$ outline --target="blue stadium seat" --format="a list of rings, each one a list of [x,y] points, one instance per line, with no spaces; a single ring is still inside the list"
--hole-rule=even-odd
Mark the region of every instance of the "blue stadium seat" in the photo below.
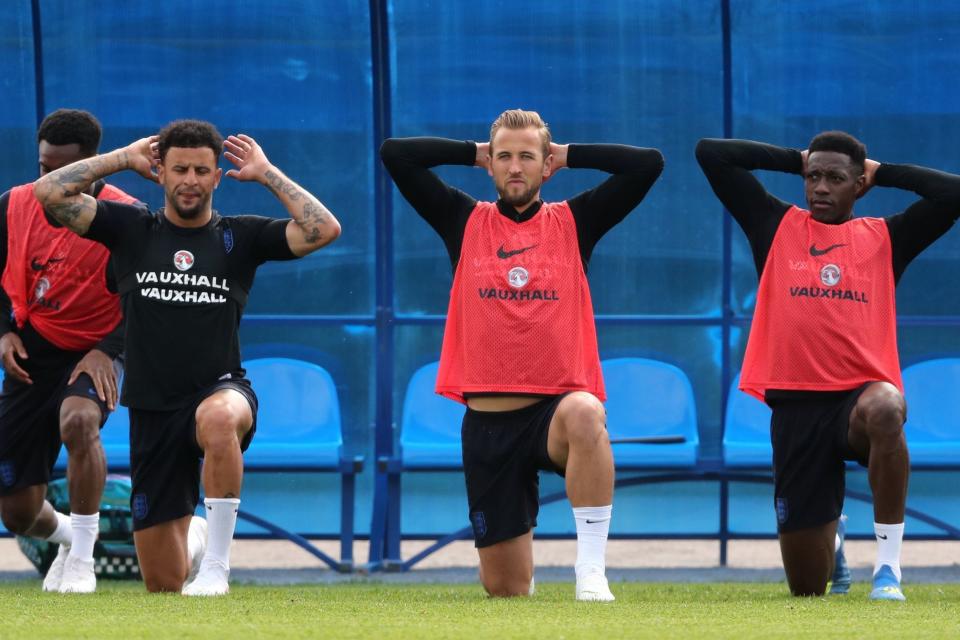
[[[438,395],[434,391],[439,363],[433,362],[418,369],[411,378],[404,397],[400,436],[400,449],[403,469],[427,469],[450,468],[457,469],[462,468],[461,425],[465,409],[464,405]]]
[[[640,470],[695,468],[699,443],[694,396],[690,382],[681,370],[669,364],[638,358],[621,358],[604,361],[602,366],[608,394],[607,415],[608,429],[611,439],[641,437],[680,436],[684,442],[669,444],[648,444],[624,443],[613,446],[617,469]],[[462,469],[462,454],[460,432],[464,410],[463,405],[437,395],[434,390],[439,363],[433,362],[418,369],[409,380],[404,398],[398,456],[378,459],[379,478],[386,483],[374,505],[371,532],[370,567],[407,569],[431,552],[453,540],[470,537],[469,527],[447,536],[409,560],[400,560],[401,475],[408,471],[449,471]],[[561,494],[541,497],[544,503],[565,497]]]
[[[724,425],[723,448],[723,461],[729,467],[741,467],[768,468],[772,467],[772,447],[770,437],[770,426],[771,410],[766,404],[738,389],[740,377],[738,373],[732,382],[729,391]]]
[[[244,467],[247,472],[336,472],[341,474],[341,557],[339,562],[332,560],[304,539],[249,514],[240,514],[247,520],[266,528],[275,535],[291,540],[336,569],[346,572],[352,568],[353,554],[355,477],[363,468],[363,456],[346,457],[343,451],[342,428],[339,402],[334,381],[327,371],[316,364],[288,358],[270,357],[245,361],[243,365],[259,399],[256,438],[244,456]]]
[[[918,363],[903,369],[903,378],[907,408],[907,418],[905,429],[912,467],[943,467],[956,468],[960,463],[960,358],[941,358]]]
[[[404,471],[452,471],[462,469],[461,428],[465,407],[461,404],[438,395],[434,391],[439,362],[432,362],[416,370],[407,385],[404,398],[397,455],[378,458],[378,488],[375,493],[372,517],[369,564],[370,568],[407,569],[418,559],[406,563],[400,559],[400,523],[402,495],[401,478]]]
[[[341,474],[341,557],[339,561],[331,559],[301,537],[248,513],[241,512],[241,517],[268,530],[273,535],[291,540],[335,569],[346,571],[352,568],[352,556],[355,491],[355,477],[363,468],[363,456],[344,456],[339,402],[334,382],[328,372],[318,365],[293,359],[272,357],[245,361],[244,366],[258,396],[259,406],[256,438],[244,456],[245,472],[336,472]],[[129,415],[126,407],[118,406],[102,429],[101,437],[110,472],[129,471]],[[66,471],[67,455],[63,447],[54,469],[61,473]]]
[[[270,357],[246,361],[243,365],[259,399],[259,407],[256,438],[244,457],[246,466],[260,469],[283,470],[339,470],[343,447],[339,401],[333,379],[326,370],[315,364],[287,358]]]
[[[685,373],[673,365],[650,359],[629,357],[604,360],[601,364],[608,398],[606,405],[608,434],[614,443],[613,450],[617,470],[637,469],[694,467],[697,461],[698,435],[696,405],[691,384]],[[616,443],[618,439],[654,436],[681,436],[685,441],[675,444],[654,444]]]

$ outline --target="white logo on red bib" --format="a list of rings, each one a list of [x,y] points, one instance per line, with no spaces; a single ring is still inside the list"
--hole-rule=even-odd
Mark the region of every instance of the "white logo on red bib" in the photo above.
[[[518,289],[523,287],[527,284],[529,277],[527,270],[519,266],[510,269],[507,276],[508,282],[511,286]]]
[[[839,266],[832,264],[827,264],[820,270],[820,275],[822,283],[828,286],[834,286],[841,280],[841,272]]]
[[[37,282],[35,288],[34,294],[35,300],[39,301],[43,300],[45,295],[50,288],[51,284],[49,280],[45,277],[41,277]]]
[[[189,270],[194,265],[194,256],[190,251],[184,250],[179,250],[174,254],[173,261],[174,265],[178,270],[183,271]]]

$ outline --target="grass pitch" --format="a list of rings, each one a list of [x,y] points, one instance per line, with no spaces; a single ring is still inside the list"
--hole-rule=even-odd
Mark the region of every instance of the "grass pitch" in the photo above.
[[[174,595],[148,595],[140,583],[100,582],[97,593],[89,596],[65,596],[41,593],[39,580],[0,583],[0,638],[333,638],[430,640],[436,638],[594,638],[766,638],[869,638],[960,638],[960,585],[906,585],[907,603],[870,602],[866,584],[855,585],[848,596],[798,599],[788,596],[784,584],[660,584],[628,583],[611,585],[618,601],[608,604],[574,602],[572,584],[538,584],[536,597],[495,601],[484,596],[478,585],[382,584],[371,582],[324,585],[271,586],[233,585],[231,594],[224,598],[192,599]]]

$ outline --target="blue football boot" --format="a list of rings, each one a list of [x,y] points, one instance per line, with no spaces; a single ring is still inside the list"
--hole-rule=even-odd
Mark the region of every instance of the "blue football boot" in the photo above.
[[[844,548],[845,532],[847,517],[846,515],[841,515],[838,523],[837,532],[840,542],[835,555],[835,569],[831,581],[831,585],[829,593],[833,595],[844,595],[848,593],[851,585],[851,574],[845,556]]]
[[[882,565],[878,571],[874,574],[873,581],[873,588],[870,594],[869,598],[873,600],[884,600],[905,601],[906,599],[901,589],[900,582],[897,578],[889,565]]]

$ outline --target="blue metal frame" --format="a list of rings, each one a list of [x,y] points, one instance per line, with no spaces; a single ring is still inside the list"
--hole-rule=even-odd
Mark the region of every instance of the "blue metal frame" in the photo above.
[[[773,484],[772,474],[735,471],[727,471],[722,470],[683,471],[647,474],[616,480],[616,488],[675,482],[702,481],[714,481],[720,483],[721,501],[718,533],[664,535],[655,534],[610,536],[612,538],[643,539],[687,539],[718,540],[720,544],[720,565],[726,566],[728,541],[740,539],[775,539],[777,534],[738,534],[730,531],[728,519],[729,497],[729,483],[734,482],[757,484]],[[425,558],[453,542],[472,538],[472,528],[468,526],[438,538],[435,542],[407,560],[393,562],[371,568],[404,571],[409,570]],[[940,540],[960,540],[960,529],[927,513],[908,507],[905,515],[942,530],[944,534],[915,536],[914,539]],[[872,505],[871,494],[847,489],[845,494],[847,498]],[[540,497],[541,506],[568,499],[564,490]],[[537,535],[538,539],[570,538],[570,535]],[[874,539],[866,535],[848,535],[847,539]]]
[[[369,0],[372,80],[373,145],[370,150],[373,166],[375,205],[375,309],[371,314],[333,315],[249,314],[242,320],[245,326],[300,324],[311,325],[362,325],[375,327],[375,414],[374,457],[378,459],[394,456],[393,392],[394,332],[396,325],[440,325],[446,318],[441,315],[418,315],[397,313],[394,306],[393,224],[393,187],[379,160],[378,149],[382,140],[392,135],[391,39],[391,0]],[[718,316],[675,315],[597,315],[596,320],[600,326],[715,326],[720,328],[724,347],[721,356],[721,389],[727,389],[733,374],[731,358],[731,332],[733,328],[750,326],[751,316],[735,314],[732,304],[732,244],[733,226],[730,217],[725,211],[722,224],[722,302]],[[722,126],[724,137],[732,137],[734,117],[732,69],[731,0],[720,0],[723,87]],[[399,512],[386,523],[388,494],[386,475],[375,468],[373,521],[371,527],[371,560],[381,562],[386,552],[376,531],[399,526]],[[36,120],[39,125],[46,111],[40,0],[31,0],[34,59]],[[899,326],[960,326],[960,316],[916,316],[900,316]],[[727,485],[721,484],[721,529],[725,531],[727,520]],[[715,461],[701,461],[700,470],[708,474]],[[721,415],[725,415],[726,393],[721,393]],[[721,565],[726,561],[725,542],[721,549]],[[687,538],[692,536],[678,534],[672,537]]]
[[[394,319],[393,226],[392,190],[389,178],[379,159],[379,144],[392,134],[391,82],[390,77],[389,0],[370,0],[371,47],[374,129],[372,156],[374,160],[374,184],[376,215],[376,361],[375,458],[393,454],[393,395]],[[371,527],[370,562],[378,562],[383,559],[384,547],[374,540],[373,531],[386,531],[388,525],[388,489],[386,475],[377,473],[375,477],[373,515]]]
[[[40,0],[31,0],[31,11],[33,42],[35,82],[35,104],[36,122],[38,129],[45,115],[45,88],[43,58],[43,44],[41,19]]]
[[[395,428],[392,410],[393,330],[396,325],[438,326],[445,321],[445,316],[436,314],[417,315],[394,312],[393,302],[392,225],[392,188],[386,180],[382,168],[377,162],[376,175],[378,237],[389,240],[383,246],[378,242],[377,266],[377,401],[375,461],[396,457],[393,440]],[[733,376],[731,333],[734,327],[749,327],[753,316],[737,314],[732,306],[732,246],[733,226],[731,216],[724,210],[722,226],[722,298],[720,314],[713,316],[678,315],[596,315],[596,323],[601,326],[715,326],[720,327],[724,346],[721,357],[721,389],[728,389]],[[400,509],[391,509],[391,492],[399,490],[399,483],[388,485],[387,474],[403,472],[378,464],[373,468],[376,475],[373,518],[371,526],[370,568],[408,568],[433,551],[469,532],[469,527],[439,539],[437,543],[406,561],[399,559],[399,548],[384,548],[394,536],[388,534],[399,529]],[[370,0],[373,61],[375,144],[391,135],[389,90],[390,82],[389,0]],[[720,0],[723,86],[722,126],[724,138],[734,136],[731,0]],[[717,460],[701,460],[694,474],[720,480],[720,533],[692,537],[720,539],[720,565],[726,565],[729,517],[729,481],[720,477],[740,480],[740,474],[719,471]],[[903,316],[898,319],[901,326],[955,326],[960,324],[960,316]],[[690,538],[690,535],[678,534],[671,536],[635,536],[639,538]],[[727,394],[721,393],[721,415],[725,415]],[[954,535],[950,525],[930,522]],[[736,535],[738,539],[765,536]],[[616,486],[629,486],[624,478]],[[859,499],[863,497],[849,492],[850,497]],[[922,520],[927,516],[911,513]],[[389,336],[380,335],[381,330],[389,332]]]

